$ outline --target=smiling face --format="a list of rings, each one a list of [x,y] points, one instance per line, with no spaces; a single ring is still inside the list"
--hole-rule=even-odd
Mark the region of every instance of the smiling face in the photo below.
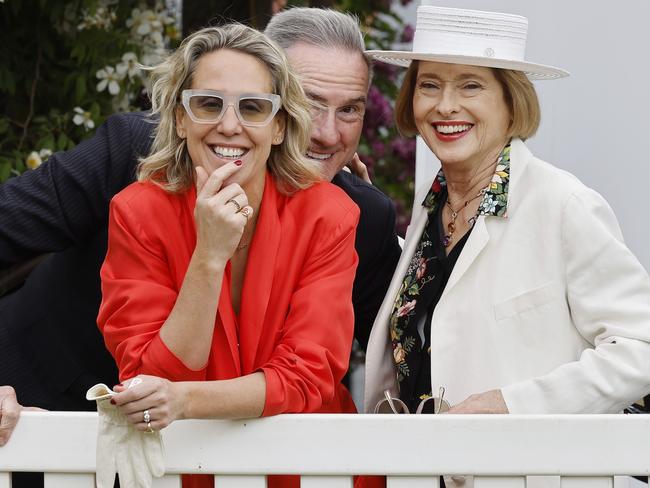
[[[494,159],[507,140],[507,133],[511,115],[505,99],[502,85],[495,77],[493,71],[489,68],[452,64],[420,61],[413,94],[413,111],[415,124],[419,132],[429,147],[443,164],[452,165],[456,168],[470,170],[490,159]]]
[[[284,135],[284,118],[277,114],[268,125],[261,127],[243,126],[237,116],[234,106],[230,106],[217,123],[198,123],[193,121],[181,105],[176,112],[176,127],[179,137],[186,139],[188,151],[194,165],[203,167],[209,174],[226,163],[240,159],[243,165],[227,183],[238,183],[244,188],[263,188],[267,160],[270,154],[271,146],[282,142]],[[269,71],[263,62],[251,55],[228,49],[222,49],[204,55],[199,59],[190,88],[194,90],[214,90],[229,94],[255,93],[259,94],[272,93],[272,79]]]
[[[342,49],[323,48],[302,43],[297,43],[285,50],[290,63],[301,79],[301,84],[308,98],[319,107],[312,112],[313,121],[310,146],[306,156],[317,161],[322,165],[324,177],[330,181],[352,158],[357,149],[362,129],[367,96],[369,77],[368,68],[360,53]]]

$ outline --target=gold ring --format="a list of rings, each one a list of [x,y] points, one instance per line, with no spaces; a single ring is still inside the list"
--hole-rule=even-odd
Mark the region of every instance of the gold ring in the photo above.
[[[240,212],[242,209],[241,205],[234,199],[230,198],[226,203],[231,203],[235,206],[236,210],[236,212]]]
[[[145,433],[154,433],[155,431],[151,428],[151,424],[150,422],[146,422],[147,426]]]
[[[247,207],[242,208],[239,212],[244,215],[247,219],[250,217],[251,213],[251,208],[247,206]]]
[[[151,419],[150,413],[148,409],[147,409],[143,411],[143,421],[148,424],[150,423]]]

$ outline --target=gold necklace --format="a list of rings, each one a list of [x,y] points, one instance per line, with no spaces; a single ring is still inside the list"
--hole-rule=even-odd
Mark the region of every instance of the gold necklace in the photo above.
[[[442,243],[446,248],[452,243],[452,236],[456,228],[455,224],[459,214],[466,208],[468,204],[487,192],[488,187],[481,189],[478,194],[470,199],[465,201],[463,205],[456,210],[452,206],[448,196],[445,204],[449,207],[451,214],[451,220],[447,225],[447,234],[442,238]],[[499,152],[493,164],[492,164],[485,169],[491,168],[494,164],[495,167],[500,162],[503,150],[503,147]],[[461,200],[470,192],[475,185],[472,185],[469,190],[462,195]],[[479,171],[478,172],[478,165],[470,181],[476,177]],[[473,217],[468,220],[470,224],[476,217],[478,214],[477,212]]]
[[[451,212],[451,221],[447,225],[447,234],[443,238],[442,242],[445,247],[447,247],[451,244],[452,240],[452,236],[456,229],[456,221],[459,215],[468,205],[468,204],[486,193],[486,188],[480,190],[478,194],[470,199],[465,201],[463,205],[456,210],[453,208],[449,199],[446,200],[446,204]],[[470,219],[468,222],[472,220]]]

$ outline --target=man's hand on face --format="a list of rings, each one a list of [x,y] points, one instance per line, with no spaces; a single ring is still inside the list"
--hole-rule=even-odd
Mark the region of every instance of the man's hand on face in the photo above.
[[[5,445],[9,439],[18,421],[21,409],[22,408],[18,402],[13,388],[9,386],[0,386],[0,446]]]
[[[343,168],[349,171],[353,174],[368,183],[372,184],[366,165],[361,161],[356,151],[351,161]]]

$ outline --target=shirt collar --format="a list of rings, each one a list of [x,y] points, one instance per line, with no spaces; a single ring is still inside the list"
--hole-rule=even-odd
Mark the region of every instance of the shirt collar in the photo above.
[[[495,171],[479,205],[477,215],[494,216],[506,218],[507,214],[508,193],[510,176],[510,143],[508,143],[502,152],[498,159]],[[445,176],[441,167],[433,182],[431,187],[422,204],[426,209],[430,215],[436,211],[440,203],[440,198],[447,185]]]

